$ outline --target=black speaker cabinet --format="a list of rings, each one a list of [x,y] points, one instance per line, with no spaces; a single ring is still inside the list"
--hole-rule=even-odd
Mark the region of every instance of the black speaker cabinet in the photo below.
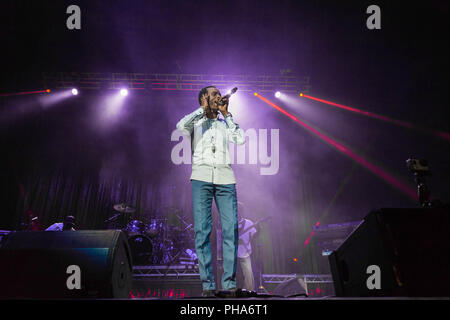
[[[372,296],[403,296],[407,297],[430,296],[438,297],[450,296],[450,214],[448,209],[429,208],[397,209],[382,209],[369,213],[359,227],[346,239],[342,245],[329,256],[330,267],[337,296],[357,297]],[[378,273],[381,287],[377,288],[372,286]],[[375,266],[379,267],[379,273],[368,267]]]
[[[127,239],[121,231],[115,230],[106,230],[104,231],[68,231],[12,232],[2,239],[0,246],[0,298],[6,299],[27,298],[70,298],[128,298],[132,282],[132,262]]]

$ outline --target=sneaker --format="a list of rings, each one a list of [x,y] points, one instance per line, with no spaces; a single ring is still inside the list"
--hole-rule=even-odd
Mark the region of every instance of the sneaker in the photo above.
[[[216,295],[216,291],[214,290],[203,290],[202,293],[202,297],[215,297]]]

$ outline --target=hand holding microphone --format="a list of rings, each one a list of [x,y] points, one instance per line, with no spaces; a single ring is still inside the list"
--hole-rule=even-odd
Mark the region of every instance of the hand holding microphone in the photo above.
[[[219,100],[218,104],[223,106],[224,105],[228,104],[228,101],[231,96],[232,95],[239,89],[236,87],[232,89],[229,93],[222,97],[220,101]]]
[[[229,99],[233,93],[234,94],[237,90],[239,88],[235,87],[227,94],[221,98],[217,104],[220,112],[221,112],[224,117],[227,117],[229,113],[228,110],[228,105]]]

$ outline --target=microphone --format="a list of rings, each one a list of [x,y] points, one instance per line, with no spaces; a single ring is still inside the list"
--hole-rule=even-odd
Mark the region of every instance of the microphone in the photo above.
[[[230,91],[231,92],[222,97],[220,101],[217,103],[220,105],[224,105],[227,103],[223,100],[228,100],[238,89],[239,88],[235,87]]]

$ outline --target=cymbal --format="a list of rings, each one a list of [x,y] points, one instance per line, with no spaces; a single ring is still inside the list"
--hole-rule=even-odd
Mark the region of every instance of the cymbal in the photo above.
[[[113,206],[114,210],[115,210],[122,213],[132,213],[136,211],[135,208],[132,207],[125,203],[120,203],[122,204],[117,204]]]

